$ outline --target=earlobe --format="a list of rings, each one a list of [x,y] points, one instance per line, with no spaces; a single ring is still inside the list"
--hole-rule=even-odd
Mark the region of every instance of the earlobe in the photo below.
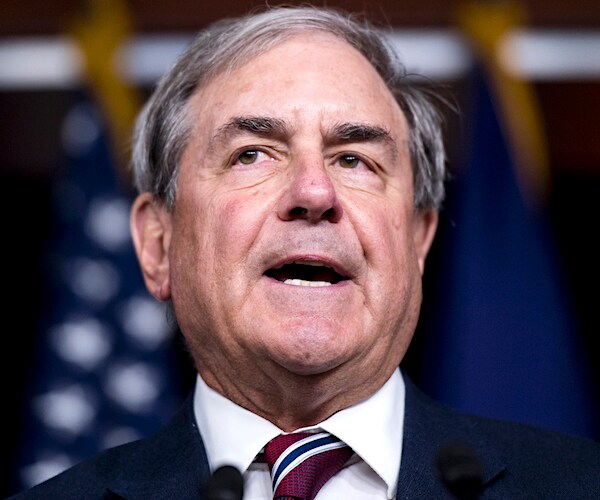
[[[130,224],[134,246],[144,279],[147,288],[151,294],[161,301],[168,301],[171,297],[169,270],[169,249],[171,233],[171,216],[163,204],[157,201],[151,194],[146,192],[139,195],[134,202],[131,211]]]
[[[414,229],[414,239],[415,249],[417,253],[419,269],[422,275],[424,273],[425,261],[434,239],[437,228],[439,216],[437,210],[428,210],[415,213]]]

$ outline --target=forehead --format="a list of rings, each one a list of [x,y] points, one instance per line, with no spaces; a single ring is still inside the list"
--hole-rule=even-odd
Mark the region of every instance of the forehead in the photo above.
[[[320,121],[324,127],[340,122],[360,122],[383,126],[401,139],[405,139],[407,126],[403,113],[389,90],[375,69],[360,52],[343,40],[330,34],[319,32],[304,32],[295,35],[254,56],[235,68],[219,74],[196,91],[188,103],[195,125],[202,121],[202,129],[217,127],[235,115],[265,115],[284,118],[288,121],[300,123]]]

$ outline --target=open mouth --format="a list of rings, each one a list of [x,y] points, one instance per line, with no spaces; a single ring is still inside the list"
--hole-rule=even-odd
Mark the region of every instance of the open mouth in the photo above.
[[[349,279],[349,277],[341,275],[331,267],[321,262],[295,262],[286,264],[278,268],[267,269],[265,275],[276,280],[290,285],[316,287],[330,286]]]

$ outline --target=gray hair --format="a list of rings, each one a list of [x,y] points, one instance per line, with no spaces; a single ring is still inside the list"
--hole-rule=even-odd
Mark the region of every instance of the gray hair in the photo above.
[[[133,171],[135,186],[138,192],[149,191],[170,208],[174,207],[179,162],[191,132],[191,121],[186,104],[195,91],[223,72],[232,70],[301,31],[319,31],[331,34],[345,41],[362,53],[378,72],[405,114],[409,127],[409,145],[414,181],[414,205],[416,210],[439,209],[444,198],[446,171],[446,160],[441,128],[443,117],[436,104],[442,102],[437,93],[422,81],[407,74],[396,53],[381,31],[368,22],[355,15],[322,8],[307,6],[298,7],[284,6],[270,8],[262,12],[238,18],[218,21],[199,33],[172,67],[162,78],[138,118],[135,130],[133,150]]]

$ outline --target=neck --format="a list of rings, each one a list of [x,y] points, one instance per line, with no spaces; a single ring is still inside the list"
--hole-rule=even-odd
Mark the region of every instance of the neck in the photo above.
[[[291,432],[299,428],[315,425],[325,420],[336,412],[360,402],[372,395],[385,383],[391,374],[382,369],[370,379],[357,383],[347,379],[342,369],[338,368],[316,375],[300,375],[288,372],[277,377],[263,377],[256,373],[245,375],[239,374],[234,380],[222,377],[214,377],[212,373],[200,371],[200,375],[209,387],[238,405],[264,418],[286,432]]]

